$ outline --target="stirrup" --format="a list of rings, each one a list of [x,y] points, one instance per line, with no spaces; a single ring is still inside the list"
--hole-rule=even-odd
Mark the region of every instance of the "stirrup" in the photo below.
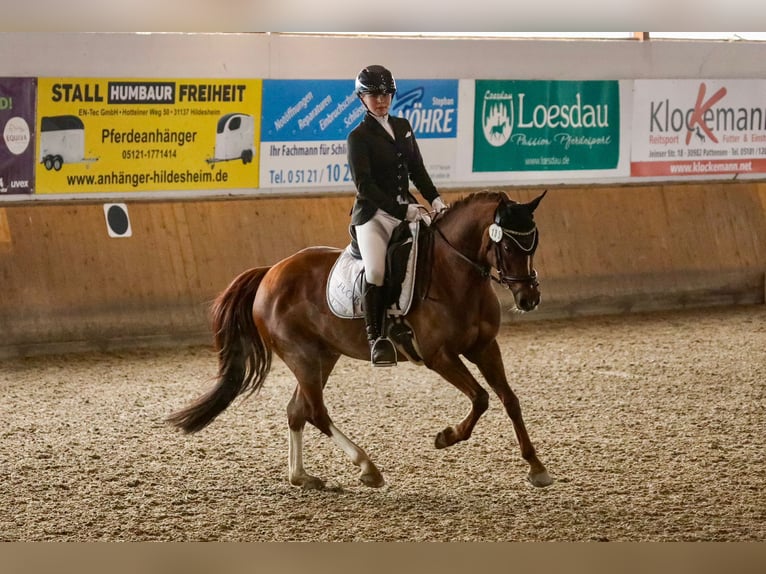
[[[397,366],[397,352],[391,340],[384,337],[379,337],[371,345],[371,364],[376,367]]]

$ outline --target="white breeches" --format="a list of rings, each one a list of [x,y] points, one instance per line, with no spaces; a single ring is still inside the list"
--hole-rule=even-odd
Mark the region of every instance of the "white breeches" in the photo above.
[[[364,265],[365,273],[365,278],[368,284],[380,286],[384,284],[387,247],[394,230],[402,221],[379,209],[378,209],[374,217],[364,224],[355,226],[357,241]]]

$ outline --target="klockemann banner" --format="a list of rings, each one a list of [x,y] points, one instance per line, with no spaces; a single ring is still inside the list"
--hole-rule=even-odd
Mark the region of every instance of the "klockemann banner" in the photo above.
[[[37,121],[37,193],[74,193],[251,188],[258,186],[258,134],[260,130],[261,102],[261,80],[203,80],[40,78],[38,84]]]
[[[263,108],[260,188],[322,187],[326,188],[347,189],[353,186],[347,159],[347,135],[363,118],[365,109],[354,91],[354,82],[347,80],[263,80]],[[436,183],[450,179],[454,173],[457,129],[458,80],[398,80],[396,93],[390,111],[392,115],[406,117],[411,123],[427,168]]]
[[[634,97],[631,162],[631,175],[635,177],[648,176],[677,176],[766,173],[766,80],[636,80],[634,84]]]
[[[618,81],[537,81],[515,80],[475,80],[473,172],[522,172],[562,170],[606,170],[617,168],[620,155],[620,93]]]
[[[34,142],[36,78],[0,78],[0,133],[2,137],[0,144],[0,195],[13,194],[31,194],[35,189],[34,167],[35,146]]]

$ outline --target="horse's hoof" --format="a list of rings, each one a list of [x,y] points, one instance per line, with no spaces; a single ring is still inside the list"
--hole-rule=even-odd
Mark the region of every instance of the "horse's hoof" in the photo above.
[[[304,482],[302,486],[302,490],[325,490],[325,481],[321,479],[315,477],[311,477],[311,478]]]
[[[442,431],[437,434],[435,441],[435,448],[440,449],[445,448],[451,446],[457,442],[454,429],[452,427],[448,427]]]
[[[367,473],[359,475],[360,482],[366,486],[374,488],[379,488],[385,485],[385,481],[383,477],[380,473]]]
[[[324,490],[325,486],[325,481],[319,478],[311,476],[306,476],[298,480],[291,480],[291,485],[299,487],[303,490]]]
[[[529,473],[527,476],[528,480],[533,486],[538,487],[545,487],[551,485],[554,481],[552,477],[551,478],[547,471],[543,471],[535,474]]]

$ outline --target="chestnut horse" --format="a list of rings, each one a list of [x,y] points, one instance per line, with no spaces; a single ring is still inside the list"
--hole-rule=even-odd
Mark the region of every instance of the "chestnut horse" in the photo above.
[[[445,448],[469,438],[479,418],[488,408],[489,395],[461,360],[461,355],[476,365],[503,405],[512,422],[522,456],[529,465],[528,479],[534,486],[546,486],[554,482],[538,458],[523,421],[519,401],[509,385],[496,337],[501,323],[501,307],[491,283],[492,279],[511,290],[518,310],[531,311],[539,304],[540,292],[532,260],[539,240],[533,213],[545,193],[525,205],[509,199],[505,193],[485,191],[466,197],[441,214],[421,233],[415,297],[405,318],[415,335],[422,363],[463,392],[470,400],[471,408],[464,420],[437,433],[435,448]],[[293,373],[298,382],[287,408],[289,435],[289,482],[297,487],[322,489],[325,481],[306,472],[303,463],[303,431],[307,421],[331,438],[361,470],[359,478],[364,485],[380,488],[385,480],[368,455],[333,424],[323,401],[323,388],[341,355],[369,362],[370,353],[363,319],[340,319],[332,313],[325,298],[328,275],[341,250],[328,247],[309,247],[269,267],[256,267],[239,274],[214,302],[212,311],[219,370],[216,385],[187,407],[167,417],[169,422],[189,433],[201,430],[230,405],[237,396],[259,391],[271,367],[272,352],[277,354]]]

